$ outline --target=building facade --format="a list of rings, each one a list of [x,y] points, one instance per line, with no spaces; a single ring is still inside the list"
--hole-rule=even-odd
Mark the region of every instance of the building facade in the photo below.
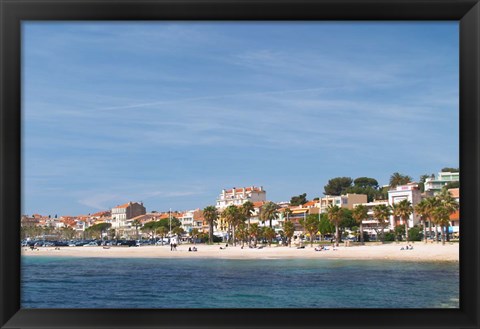
[[[455,182],[459,182],[459,172],[439,172],[437,176],[437,178],[433,177],[430,177],[426,179],[424,184],[425,188],[425,191],[427,194],[434,195],[441,191],[441,189],[449,183]]]
[[[216,208],[223,209],[231,205],[241,206],[243,204],[248,201],[253,202],[251,203],[257,202],[266,201],[266,192],[262,187],[250,186],[252,187],[234,188],[227,190],[223,189],[216,201]]]
[[[395,189],[388,191],[388,203],[392,206],[397,203],[401,201],[406,199],[410,202],[413,207],[421,201],[422,197],[421,192],[417,183],[409,183],[409,184],[397,186]],[[407,224],[409,228],[410,228],[416,225],[420,222],[420,218],[414,211],[410,216]],[[395,227],[395,219],[393,215],[390,218],[390,227],[393,228]],[[402,220],[399,224],[404,224]]]
[[[118,228],[126,226],[126,221],[135,217],[146,214],[146,208],[144,207],[142,202],[138,203],[139,202],[128,202],[128,203],[112,208],[111,212],[112,228]]]

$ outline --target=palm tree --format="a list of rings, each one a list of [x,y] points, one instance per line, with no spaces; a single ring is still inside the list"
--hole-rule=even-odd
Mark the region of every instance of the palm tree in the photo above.
[[[289,216],[293,214],[292,210],[289,208],[285,208],[284,213],[286,220],[287,221],[289,221]]]
[[[251,215],[253,214],[255,210],[253,202],[247,201],[240,207],[240,211],[244,217],[245,218],[247,219],[247,231],[250,227]],[[249,244],[250,246],[250,242],[249,240]]]
[[[339,225],[341,221],[343,218],[344,213],[342,209],[336,205],[334,205],[330,204],[327,209],[327,216],[330,221],[335,225],[335,244],[338,248],[340,238],[339,233]]]
[[[168,229],[164,226],[159,225],[159,221],[158,223],[157,221],[158,225],[155,226],[155,234],[158,234],[161,238],[161,245],[163,245],[164,239],[168,232]]]
[[[381,229],[381,238],[382,242],[384,241],[385,229],[389,224],[388,220],[391,214],[391,207],[388,206],[384,204],[380,204],[373,207],[373,215],[375,219],[377,219],[379,225]]]
[[[399,208],[398,213],[399,217],[403,220],[405,227],[405,233],[407,243],[409,241],[408,228],[408,221],[410,217],[414,210],[411,203],[408,199],[404,199],[397,203]]]
[[[429,197],[425,199],[424,199],[426,204],[427,212],[427,216],[429,223],[429,227],[430,237],[432,234],[432,224],[435,224],[435,239],[438,244],[437,238],[438,234],[438,227],[435,221],[435,220],[433,212],[440,204],[439,199],[435,197]]]
[[[269,201],[262,206],[260,212],[260,219],[261,219],[263,223],[268,220],[270,221],[270,228],[272,228],[272,221],[278,214],[278,205],[273,202]]]
[[[235,247],[236,244],[235,237],[235,232],[236,228],[242,221],[242,215],[239,208],[238,207],[234,205],[229,205],[222,213],[222,217],[225,219],[232,231],[232,241]]]
[[[404,185],[408,183],[412,182],[412,177],[411,177],[407,175],[403,175],[397,172],[394,172],[390,177],[390,179],[389,184],[392,189],[395,188],[400,185]]]
[[[284,233],[288,240],[288,246],[291,246],[291,240],[293,236],[295,230],[294,225],[294,223],[290,221],[285,221],[283,225],[283,227]]]
[[[352,216],[356,223],[359,224],[360,230],[360,240],[362,244],[364,244],[363,229],[363,220],[368,218],[368,209],[365,205],[359,204],[353,209]]]
[[[215,206],[207,206],[207,207],[203,209],[204,220],[205,219],[209,225],[209,244],[213,244],[213,229],[218,219],[218,212]]]
[[[306,217],[306,219],[302,219],[301,218],[300,223],[309,234],[310,236],[311,247],[313,247],[313,240],[315,236],[318,231],[319,224],[319,220],[317,215],[316,215],[311,214]]]
[[[242,241],[242,248],[244,245],[246,240],[249,240],[248,228],[247,227],[245,224],[246,223],[240,223],[238,226],[236,234],[238,238]]]
[[[445,208],[445,209],[448,214],[448,219],[446,218],[442,219],[442,223],[445,227],[442,227],[442,244],[445,244],[445,238],[446,236],[448,240],[448,232],[443,232],[445,231],[443,230],[448,231],[448,227],[450,226],[450,215],[456,212],[459,208],[459,204],[451,195],[447,188],[443,188],[441,192],[437,195],[437,197],[441,205],[441,207]]]
[[[264,236],[267,240],[270,248],[273,238],[275,238],[276,234],[275,230],[271,227],[265,227],[264,230]]]
[[[254,238],[254,245],[255,247],[257,243],[257,239],[261,234],[261,230],[258,225],[257,223],[254,223],[250,225],[249,235]]]
[[[427,199],[422,199],[414,208],[415,213],[417,213],[420,217],[423,228],[423,237],[424,243],[427,243],[426,234],[426,219],[429,218],[429,211],[428,206]]]
[[[445,206],[441,205],[439,207],[435,208],[432,212],[434,218],[437,225],[440,225],[441,229],[441,235],[442,245],[445,245],[445,234],[444,229],[445,231],[445,226],[448,225],[449,220],[450,212]]]
[[[199,230],[197,228],[193,228],[190,233],[191,236],[193,240],[194,246],[196,243],[196,239],[199,233]]]
[[[136,240],[140,239],[139,238],[138,227],[139,227],[143,224],[141,222],[138,218],[132,221],[132,225],[135,227],[136,231]]]

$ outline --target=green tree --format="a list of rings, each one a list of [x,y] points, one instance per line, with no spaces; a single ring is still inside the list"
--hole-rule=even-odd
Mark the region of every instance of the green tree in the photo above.
[[[411,177],[407,175],[403,175],[397,172],[394,172],[390,177],[390,179],[389,184],[391,189],[395,188],[400,185],[404,185],[409,183],[412,182],[412,178]]]
[[[422,194],[425,190],[425,183],[426,179],[432,177],[430,176],[432,175],[424,174],[420,176],[419,182],[418,186],[419,185],[420,192],[422,192]]]
[[[333,195],[335,196],[342,195],[346,190],[347,189],[352,186],[352,179],[349,177],[337,177],[329,180],[327,185],[324,186],[324,194],[327,195]]]
[[[261,219],[263,223],[268,220],[269,220],[270,224],[269,227],[272,227],[272,220],[276,218],[278,214],[278,205],[273,202],[269,201],[270,202],[267,202],[261,207],[260,212],[260,219]]]
[[[318,216],[314,214],[310,214],[305,218],[300,220],[300,224],[304,227],[305,231],[310,235],[310,241],[312,247],[313,245],[313,241],[318,231],[319,221]]]
[[[290,216],[293,214],[292,210],[289,208],[285,208],[284,211],[285,220],[288,221],[289,221]]]
[[[215,206],[207,206],[207,207],[203,209],[203,214],[204,218],[208,224],[209,226],[209,244],[213,244],[213,229],[217,222],[218,218],[218,212]]]
[[[298,206],[307,203],[308,201],[306,197],[307,195],[308,194],[304,193],[303,194],[296,196],[291,197],[290,204],[292,206]]]
[[[354,185],[355,186],[356,186],[364,188],[368,188],[369,187],[374,189],[378,189],[379,187],[378,181],[376,179],[367,177],[358,177],[353,181]]]
[[[363,224],[363,220],[366,220],[368,217],[368,209],[365,205],[359,204],[354,207],[352,214],[352,216],[356,223],[359,225],[360,229],[360,240],[362,244],[364,243]]]
[[[441,208],[444,208],[446,213],[448,213],[448,216],[444,216],[442,211],[440,223],[442,228],[442,243],[444,246],[446,237],[448,240],[448,230],[450,222],[450,215],[456,212],[459,208],[459,204],[452,196],[448,189],[444,187],[437,196]]]
[[[142,225],[141,221],[137,218],[132,221],[132,225],[135,227],[136,233],[136,238],[138,241],[139,237],[138,227],[142,226]]]
[[[237,206],[233,205],[229,205],[222,213],[222,215],[225,219],[229,225],[230,230],[231,228],[232,234],[232,241],[235,247],[236,244],[235,233],[235,232],[238,225],[242,222],[243,218],[242,214],[240,210]]]
[[[85,230],[93,236],[97,236],[101,237],[103,233],[107,231],[111,226],[113,224],[109,223],[101,223],[90,226]]]
[[[446,168],[442,168],[441,172],[450,172],[454,173],[459,172],[459,168],[445,167]]]
[[[460,186],[460,182],[458,181],[454,181],[447,183],[445,186],[446,190],[447,189],[459,188]]]
[[[335,228],[335,227],[332,223],[328,218],[328,216],[326,213],[322,213],[320,219],[318,229],[319,231],[323,236],[327,234],[331,234],[334,232]]]
[[[380,232],[381,242],[385,241],[385,229],[389,224],[389,218],[391,214],[391,208],[388,206],[384,204],[378,204],[373,207],[373,217],[377,220],[378,224],[377,228],[375,229],[377,233],[377,237],[378,236]]]
[[[338,246],[340,241],[339,228],[340,223],[343,219],[344,213],[341,208],[336,205],[329,205],[327,209],[327,214],[328,218],[335,227],[335,245]]]
[[[252,223],[250,227],[249,234],[254,240],[254,246],[258,245],[257,244],[258,239],[261,235],[261,230],[257,223]]]
[[[263,234],[265,238],[268,242],[268,245],[271,246],[273,238],[277,237],[276,236],[276,233],[274,229],[271,227],[265,227],[264,230]]]
[[[193,241],[194,245],[196,244],[196,239],[197,239],[199,235],[199,231],[198,228],[193,228],[190,233],[191,236]]]
[[[283,224],[283,228],[284,234],[287,239],[288,243],[288,246],[291,247],[291,240],[293,236],[295,230],[294,225],[294,223],[290,221],[285,221]]]
[[[429,207],[427,201],[427,199],[422,199],[420,202],[415,205],[414,209],[415,213],[419,215],[420,216],[421,224],[423,228],[423,238],[425,243],[427,242],[426,237],[426,220],[429,218],[430,214]]]
[[[243,216],[247,219],[247,231],[250,227],[251,217],[255,210],[254,205],[251,201],[247,201],[240,207],[240,211]],[[250,241],[249,244],[250,246]]]

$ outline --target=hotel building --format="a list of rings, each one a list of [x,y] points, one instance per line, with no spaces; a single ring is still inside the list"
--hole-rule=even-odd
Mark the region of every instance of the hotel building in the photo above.
[[[266,201],[266,192],[261,185],[260,187],[250,186],[252,187],[235,188],[235,187],[229,190],[224,190],[220,193],[219,197],[216,201],[216,209],[223,209],[231,205],[241,206],[243,204],[248,201],[253,203],[257,202]]]

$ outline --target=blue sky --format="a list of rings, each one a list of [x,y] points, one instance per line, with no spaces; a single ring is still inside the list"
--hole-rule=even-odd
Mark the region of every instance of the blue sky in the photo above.
[[[23,24],[22,105],[22,213],[74,215],[91,213],[130,201],[143,201],[148,211],[199,209],[213,204],[221,189],[255,185],[264,187],[271,201],[289,201],[291,196],[306,193],[309,199],[322,195],[324,186],[333,176],[372,177],[386,185],[392,172],[410,175],[417,181],[422,174],[436,173],[444,167],[457,167],[459,161],[458,22],[375,22],[128,22],[27,22]]]

